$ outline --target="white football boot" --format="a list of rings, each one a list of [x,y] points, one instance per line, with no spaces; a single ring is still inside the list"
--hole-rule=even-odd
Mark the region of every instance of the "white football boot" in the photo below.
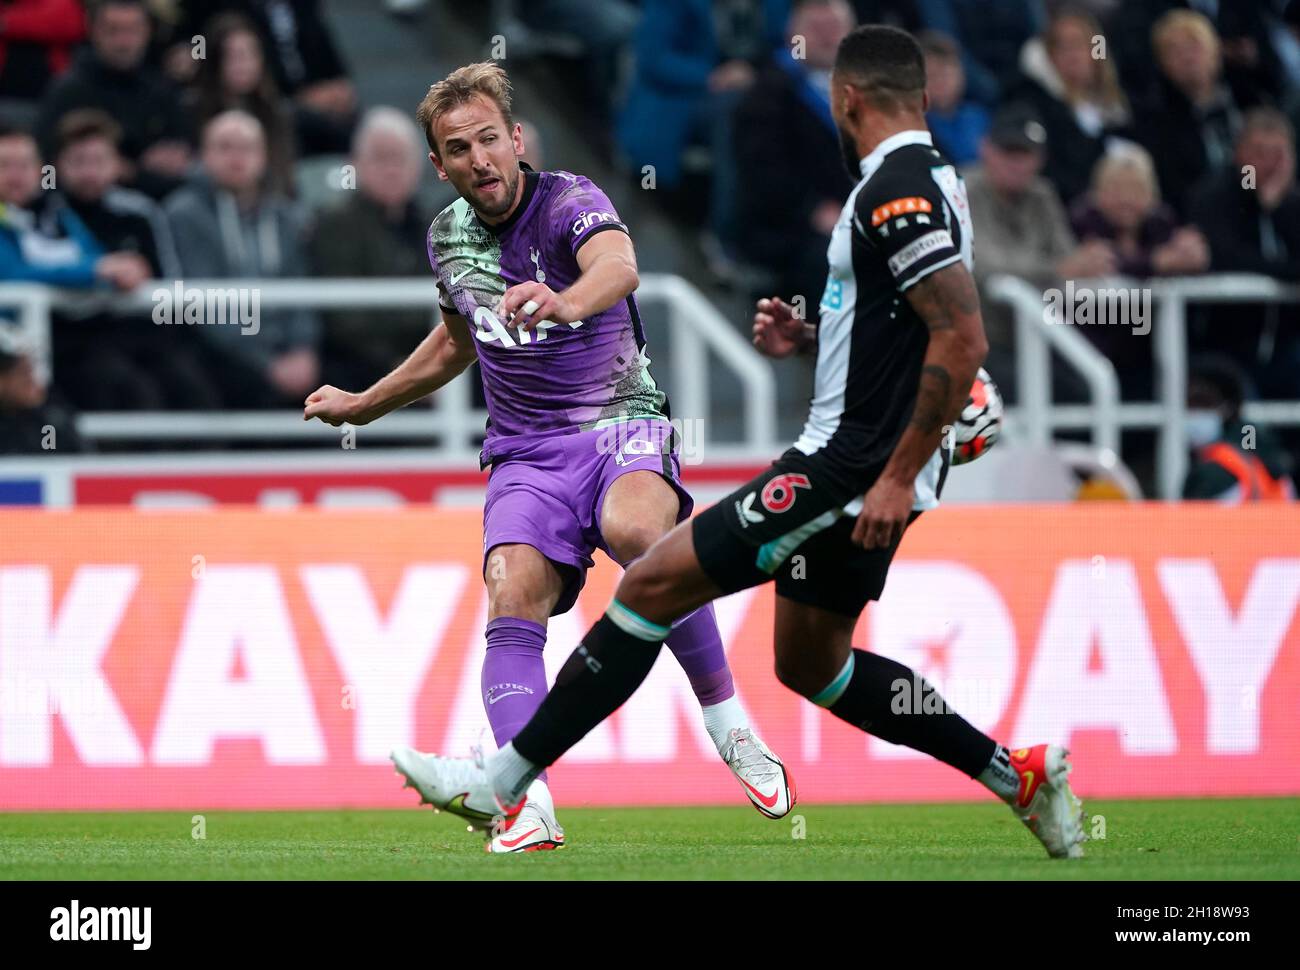
[[[1072,767],[1068,759],[1069,751],[1056,745],[1040,745],[1010,751],[1010,764],[1020,777],[1020,788],[1011,803],[1012,812],[1035,834],[1052,858],[1078,858],[1083,856],[1083,843],[1088,839],[1084,827],[1085,813],[1081,802],[1071,789],[1068,777]]]
[[[796,793],[793,779],[781,760],[758,737],[751,728],[731,729],[728,739],[721,752],[721,756],[742,786],[751,802],[760,813],[770,818],[779,818],[787,814],[796,803]]]
[[[494,854],[561,849],[565,844],[564,830],[557,824],[552,797],[546,784],[537,779],[529,787],[524,806],[513,820],[496,827],[498,831],[486,842],[485,851]]]
[[[490,831],[494,821],[511,818],[519,809],[518,805],[511,811],[503,811],[499,805],[484,766],[481,753],[476,750],[474,758],[452,758],[422,753],[408,747],[398,747],[389,755],[398,772],[406,779],[403,787],[412,787],[421,795],[421,804],[431,804],[436,811],[446,811],[468,819],[472,830]]]

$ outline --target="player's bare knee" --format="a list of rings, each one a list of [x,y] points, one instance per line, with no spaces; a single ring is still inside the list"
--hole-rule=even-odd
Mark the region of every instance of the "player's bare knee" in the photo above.
[[[607,536],[606,541],[618,562],[626,564],[643,556],[670,528],[671,524],[663,527],[652,523],[630,523],[620,527],[615,535]]]

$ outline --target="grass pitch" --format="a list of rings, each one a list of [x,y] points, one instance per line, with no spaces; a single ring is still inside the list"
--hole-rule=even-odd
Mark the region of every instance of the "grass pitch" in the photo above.
[[[560,816],[570,843],[564,850],[490,857],[458,818],[428,810],[301,812],[203,812],[206,838],[193,838],[192,813],[57,813],[0,815],[0,879],[205,879],[238,880],[434,879],[453,881],[492,879],[1072,879],[1167,880],[1300,879],[1300,798],[1085,802],[1090,818],[1104,817],[1105,838],[1088,843],[1084,860],[1053,861],[1007,809],[995,804],[798,806],[790,818],[766,821],[748,808],[562,808]]]

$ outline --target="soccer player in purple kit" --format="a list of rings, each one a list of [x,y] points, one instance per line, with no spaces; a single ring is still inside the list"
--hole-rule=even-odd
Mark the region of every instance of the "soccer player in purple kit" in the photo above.
[[[627,229],[604,193],[588,179],[565,172],[535,172],[519,160],[525,150],[520,129],[512,120],[509,79],[499,65],[489,62],[464,66],[430,88],[417,113],[440,178],[451,182],[460,195],[430,225],[427,252],[437,277],[443,321],[397,369],[360,394],[323,386],[306,398],[304,418],[361,425],[436,391],[479,359],[490,418],[480,462],[491,467],[484,510],[484,577],[490,596],[482,684],[485,708],[498,745],[505,745],[532,716],[548,692],[542,656],[548,618],[572,608],[597,547],[625,567],[692,512],[693,501],[682,485],[665,395],[651,377],[634,292],[638,283],[635,252]],[[706,730],[753,805],[767,817],[782,817],[794,805],[794,786],[781,760],[760,740],[737,699],[711,604],[676,622],[666,644],[684,669],[701,706]],[[529,786],[526,804],[506,830],[493,831],[486,847],[493,853],[559,848],[565,841],[544,774]],[[498,814],[497,805],[449,779],[435,788],[422,775],[423,754],[398,747],[393,762],[428,802],[486,828]]]

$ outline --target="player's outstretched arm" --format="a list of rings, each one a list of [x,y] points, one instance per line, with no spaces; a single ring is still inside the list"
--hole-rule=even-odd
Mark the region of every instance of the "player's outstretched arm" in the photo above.
[[[439,389],[464,371],[477,357],[476,345],[468,323],[462,316],[444,312],[444,320],[417,347],[404,362],[364,392],[352,393],[327,385],[315,391],[305,399],[304,420],[318,418],[334,427],[343,424],[364,425],[396,409],[411,403]]]
[[[555,293],[545,283],[527,282],[510,287],[502,298],[503,319],[511,326],[530,330],[543,320],[561,324],[577,322],[608,309],[631,295],[639,284],[635,251],[630,237],[622,231],[612,230],[594,235],[581,244],[576,256],[581,275],[566,289]]]
[[[969,395],[969,390],[988,350],[975,282],[966,267],[958,261],[930,274],[904,293],[929,330],[929,338],[913,414],[881,475],[866,497],[852,537],[867,548],[891,546],[900,537],[911,511],[915,478],[940,444],[944,427],[956,420]]]

